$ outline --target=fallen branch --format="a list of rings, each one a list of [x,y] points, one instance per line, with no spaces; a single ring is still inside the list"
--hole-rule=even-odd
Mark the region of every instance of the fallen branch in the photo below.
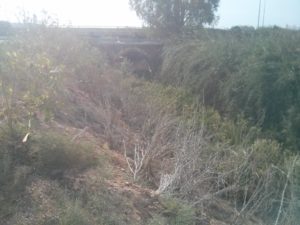
[[[282,192],[280,205],[277,216],[276,220],[274,224],[274,225],[278,225],[280,217],[282,213],[282,211],[286,189],[287,189],[290,177],[293,172],[295,165],[298,159],[298,156],[294,158],[292,166],[290,167],[287,175],[285,185]]]
[[[83,129],[71,139],[71,142],[73,142],[83,134],[87,131],[88,127],[86,127]]]
[[[214,193],[212,193],[205,195],[200,199],[197,201],[192,204],[195,205],[196,205],[202,202],[203,201],[212,199],[214,197],[221,195],[225,193],[230,192],[237,189],[237,186],[235,185],[231,185],[233,186],[230,186],[226,188],[220,190]]]

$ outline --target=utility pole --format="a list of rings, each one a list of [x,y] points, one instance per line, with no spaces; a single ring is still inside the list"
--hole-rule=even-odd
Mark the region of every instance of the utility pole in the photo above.
[[[266,4],[267,0],[264,0],[264,4],[263,13],[263,20],[262,25],[264,28],[265,20],[266,8]]]
[[[261,0],[259,0],[259,4],[258,15],[258,19],[257,28],[259,28],[260,24],[261,10]]]

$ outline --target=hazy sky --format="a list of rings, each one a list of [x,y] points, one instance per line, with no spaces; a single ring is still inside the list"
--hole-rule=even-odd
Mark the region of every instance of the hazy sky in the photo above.
[[[256,26],[257,24],[258,18],[259,0],[220,0],[220,5],[218,13],[220,20],[217,26],[224,27],[230,27],[234,25],[251,25]],[[264,5],[265,7],[265,25],[276,25],[284,27],[287,25],[292,26],[300,27],[300,0],[262,0],[261,11],[262,16],[264,11]],[[261,21],[263,20],[261,15]]]
[[[37,14],[43,10],[45,10],[51,15],[59,20],[61,24],[77,26],[141,26],[142,22],[136,17],[135,13],[129,9],[128,0],[41,0],[0,0],[0,20],[8,20],[16,23],[20,11],[25,11]],[[217,14],[220,18],[217,27],[227,28],[236,25],[257,25],[259,0],[220,0],[220,6]],[[262,0],[262,2],[266,1],[265,25],[276,25],[285,27],[287,25],[300,28],[300,0]],[[264,8],[262,3],[262,13]]]

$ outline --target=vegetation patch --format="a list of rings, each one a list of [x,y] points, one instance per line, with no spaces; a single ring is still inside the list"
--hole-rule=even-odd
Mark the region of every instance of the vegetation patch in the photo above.
[[[180,40],[174,42],[165,48],[165,54],[161,78],[165,83],[185,87],[189,92],[198,97],[200,102],[217,110],[223,115],[235,119],[242,114],[253,124],[261,127],[266,135],[276,139],[295,151],[299,149],[298,143],[299,129],[298,116],[294,113],[299,111],[298,107],[299,99],[299,59],[299,50],[293,46],[299,46],[299,32],[295,31],[276,28],[267,28],[254,30],[242,28],[224,32],[220,31],[218,35],[203,31],[199,38],[184,41]]]

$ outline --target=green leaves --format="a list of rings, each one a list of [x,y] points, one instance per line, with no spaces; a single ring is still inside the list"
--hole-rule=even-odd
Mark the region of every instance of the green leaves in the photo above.
[[[129,0],[132,7],[136,12],[138,16],[142,18],[147,24],[156,28],[166,29],[170,32],[180,32],[183,28],[188,27],[201,27],[205,24],[210,24],[214,21],[215,17],[214,13],[217,9],[220,0],[195,0],[191,1],[181,0]]]
[[[5,117],[15,120],[21,121],[21,120],[29,115],[33,115],[36,111],[43,110],[42,106],[49,100],[49,96],[51,96],[55,90],[56,84],[54,83],[58,82],[58,75],[50,74],[51,67],[54,67],[49,55],[44,52],[32,51],[33,49],[29,52],[20,46],[18,50],[15,50],[15,46],[19,44],[16,42],[11,46],[7,46],[8,50],[5,55],[4,60],[2,64],[3,68],[0,78],[2,91],[1,96],[6,100],[6,104],[5,108],[7,108]]]

